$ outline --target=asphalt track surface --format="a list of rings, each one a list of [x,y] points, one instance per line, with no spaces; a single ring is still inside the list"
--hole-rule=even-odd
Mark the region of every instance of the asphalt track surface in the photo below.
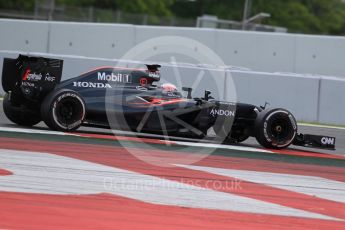
[[[263,150],[252,138],[239,146],[214,146],[211,154],[204,155],[203,149],[211,148],[211,144],[194,145],[189,142],[171,141],[169,145],[156,138],[145,137],[139,138],[127,133],[115,136],[105,130],[84,128],[78,133],[68,134],[49,131],[43,124],[31,129],[24,128],[11,124],[0,110],[0,177],[0,229],[244,229],[345,229],[345,130],[311,127],[300,127],[302,132],[332,136],[337,138],[337,150],[332,152],[297,148],[281,151]]]

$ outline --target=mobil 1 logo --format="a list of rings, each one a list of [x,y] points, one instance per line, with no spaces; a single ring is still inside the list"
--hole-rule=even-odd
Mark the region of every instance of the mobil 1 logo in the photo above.
[[[105,81],[119,83],[130,83],[132,82],[131,75],[126,73],[116,73],[110,72],[112,73],[106,72],[98,72],[97,75],[97,80],[100,81]]]

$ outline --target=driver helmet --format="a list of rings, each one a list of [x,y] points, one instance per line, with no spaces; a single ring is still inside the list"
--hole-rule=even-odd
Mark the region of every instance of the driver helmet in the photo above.
[[[161,91],[168,92],[175,92],[177,91],[177,87],[173,84],[169,83],[165,83],[163,84],[162,84],[160,88],[163,90]]]

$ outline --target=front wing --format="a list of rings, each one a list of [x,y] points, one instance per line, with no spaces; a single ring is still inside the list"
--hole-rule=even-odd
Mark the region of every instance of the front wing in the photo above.
[[[293,143],[295,145],[300,146],[313,148],[317,148],[331,150],[335,150],[335,146],[336,138],[334,137],[325,136],[306,134],[298,134],[295,139]]]

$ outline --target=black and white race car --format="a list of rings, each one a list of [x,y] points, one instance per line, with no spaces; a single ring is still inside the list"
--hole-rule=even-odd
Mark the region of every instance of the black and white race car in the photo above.
[[[159,65],[148,65],[143,69],[135,69],[112,67],[101,67],[87,72],[79,76],[63,81],[61,79],[63,64],[62,60],[39,57],[32,57],[21,55],[16,59],[4,59],[2,78],[2,85],[6,93],[3,104],[5,114],[14,123],[25,126],[32,126],[42,121],[52,130],[69,131],[75,130],[82,126],[91,126],[158,134],[198,138],[204,138],[212,127],[217,137],[226,142],[242,142],[252,135],[263,147],[277,149],[287,148],[291,144],[302,146],[329,149],[335,149],[335,137],[297,134],[297,122],[294,117],[288,110],[281,108],[266,108],[249,104],[219,101],[213,98],[209,90],[201,97],[192,98],[192,89],[184,87],[182,92],[178,91],[174,85],[170,84],[155,85],[160,79]]]

